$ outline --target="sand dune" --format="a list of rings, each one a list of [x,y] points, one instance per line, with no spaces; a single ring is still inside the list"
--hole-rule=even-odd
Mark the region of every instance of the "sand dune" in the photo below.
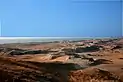
[[[21,46],[20,44],[15,47],[11,44],[1,45],[0,52],[0,82],[123,82],[123,44],[122,46],[123,39],[113,40],[114,39],[110,40],[109,38],[109,41],[98,40],[71,42],[62,42],[43,44],[29,45],[25,47],[26,46]],[[47,53],[42,52],[38,53],[33,53],[38,51],[34,51],[36,50],[40,50],[42,51],[46,49]],[[14,50],[14,54],[8,53],[8,52],[12,51]],[[120,42],[120,47],[114,48],[119,44]],[[86,52],[84,51],[86,48]],[[17,53],[15,53],[16,50]]]

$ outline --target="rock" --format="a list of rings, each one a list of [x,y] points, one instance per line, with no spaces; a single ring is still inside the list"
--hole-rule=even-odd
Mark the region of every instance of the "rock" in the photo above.
[[[99,51],[100,50],[98,46],[89,46],[91,47],[86,47],[84,48],[80,47],[76,48],[75,52],[78,53],[86,52],[90,52]]]
[[[90,63],[91,62],[92,62],[96,61],[92,58],[89,58]]]
[[[50,52],[47,50],[26,50],[15,48],[0,48],[0,51],[3,52],[8,53],[10,55],[18,55],[31,54],[42,54]]]
[[[81,58],[81,56],[77,54],[74,54],[74,57],[77,58]]]
[[[110,50],[113,50],[122,48],[122,46],[118,45],[117,45]]]
[[[102,59],[95,59],[97,60],[91,59],[92,61],[93,62],[89,65],[94,65],[107,64],[111,64],[114,63],[110,60]]]
[[[62,51],[64,51],[66,55],[74,55],[75,53],[75,49],[68,48],[66,49],[62,49]]]

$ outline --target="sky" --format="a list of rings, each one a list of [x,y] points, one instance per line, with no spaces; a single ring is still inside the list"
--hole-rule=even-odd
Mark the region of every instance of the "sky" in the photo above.
[[[123,0],[122,1],[122,37],[123,35]]]
[[[122,34],[122,8],[121,6],[122,4],[120,0],[107,0],[103,1],[96,0],[98,1],[90,0],[86,1],[82,0],[0,0],[0,10],[1,30],[1,36],[6,37],[32,37],[114,37],[121,36]]]

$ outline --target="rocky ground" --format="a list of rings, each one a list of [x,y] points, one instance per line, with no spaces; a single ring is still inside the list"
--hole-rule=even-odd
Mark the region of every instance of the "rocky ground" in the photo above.
[[[123,82],[123,41],[122,37],[117,39],[104,39],[88,40],[72,41],[68,41],[41,43],[33,43],[23,44],[25,43],[1,44],[0,47],[0,82]]]

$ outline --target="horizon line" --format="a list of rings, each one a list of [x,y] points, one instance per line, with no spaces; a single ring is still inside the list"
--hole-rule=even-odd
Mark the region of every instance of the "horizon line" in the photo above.
[[[0,39],[64,39],[65,38],[67,39],[68,38],[69,39],[69,38],[114,38],[114,37],[0,37]],[[119,38],[118,36],[117,38]],[[116,38],[116,37],[115,37]],[[121,37],[120,38],[121,38]]]

